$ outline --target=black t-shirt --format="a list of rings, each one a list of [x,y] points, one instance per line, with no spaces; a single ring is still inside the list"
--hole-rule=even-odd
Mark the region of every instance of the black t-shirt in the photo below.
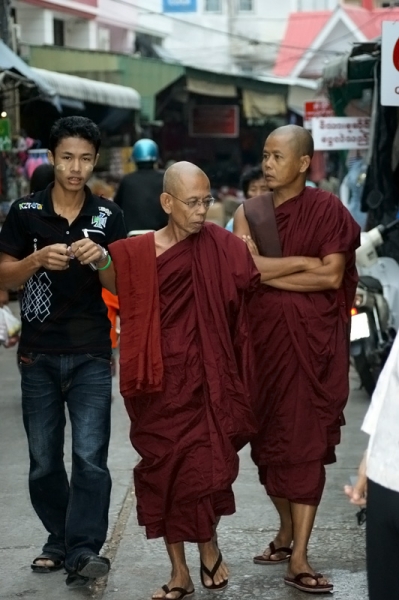
[[[168,216],[163,210],[160,203],[160,196],[163,190],[163,174],[153,169],[142,169],[125,176],[121,182],[115,198],[115,203],[119,205],[123,210],[127,231],[152,229],[153,230],[158,230],[166,226],[168,221]]]
[[[107,310],[102,298],[102,287],[99,280],[98,272],[72,258],[69,268],[64,271],[54,271],[41,268],[25,283],[21,306],[22,328],[19,352],[33,352],[54,354],[111,352],[110,323],[107,316]],[[62,243],[69,245],[85,236],[82,230],[86,229],[91,240],[106,248],[113,242],[126,236],[122,210],[112,202],[94,195],[86,188],[86,198],[80,213],[70,226],[66,219],[55,214],[51,197],[52,184],[47,189],[14,202],[0,233],[0,251],[20,260],[48,245]]]

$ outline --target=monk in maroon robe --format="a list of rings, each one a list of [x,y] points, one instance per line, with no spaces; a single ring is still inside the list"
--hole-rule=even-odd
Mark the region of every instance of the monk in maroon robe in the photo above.
[[[131,440],[141,459],[134,472],[139,524],[146,527],[147,538],[163,537],[172,563],[171,580],[154,594],[153,598],[180,599],[193,593],[194,588],[184,556],[184,542],[195,542],[199,545],[202,584],[208,589],[220,590],[227,586],[228,572],[214,537],[219,517],[235,513],[232,485],[238,473],[238,450],[256,430],[249,389],[252,365],[246,297],[259,283],[260,277],[245,243],[218,226],[205,222],[206,213],[212,202],[209,180],[202,171],[190,163],[176,163],[166,171],[161,202],[170,219],[167,227],[157,232],[112,244],[110,250],[115,268],[121,320],[120,359],[121,367],[121,390],[131,421]]]
[[[252,443],[252,456],[259,470],[260,480],[278,510],[281,522],[278,534],[263,554],[254,558],[255,563],[265,565],[290,559],[285,583],[303,591],[325,594],[334,587],[308,564],[307,546],[325,483],[325,465],[335,461],[334,447],[340,442],[340,427],[344,424],[343,412],[349,393],[349,340],[350,312],[356,289],[355,249],[359,244],[359,228],[337,197],[329,193],[305,186],[306,175],[313,153],[313,141],[308,131],[296,126],[277,128],[266,140],[263,158],[263,170],[271,194],[246,201],[235,215],[235,233],[246,239],[254,255],[255,264],[269,279],[266,286],[261,286],[250,302],[250,315],[254,340],[259,431]],[[280,243],[282,254],[267,257],[258,255],[258,249],[268,241],[274,231]],[[273,217],[263,229],[259,225],[269,200]]]

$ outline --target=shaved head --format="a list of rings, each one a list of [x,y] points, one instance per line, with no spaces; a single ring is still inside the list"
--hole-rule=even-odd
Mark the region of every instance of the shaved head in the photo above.
[[[197,166],[187,161],[181,161],[175,163],[165,171],[163,183],[163,192],[178,196],[182,189],[189,187],[192,182],[197,178],[205,178],[209,184],[209,180],[205,173]]]
[[[161,198],[161,203],[164,210],[169,216],[169,227],[171,231],[178,231],[185,236],[198,233],[204,224],[207,212],[213,201],[211,194],[209,178],[201,169],[192,163],[185,161],[175,163],[164,173],[163,191]]]
[[[262,167],[266,182],[270,190],[274,192],[279,191],[283,196],[292,197],[296,195],[304,188],[314,149],[312,136],[304,128],[294,125],[287,125],[276,129],[270,134],[266,140],[263,153]]]
[[[305,156],[313,157],[314,151],[314,145],[312,136],[307,130],[302,127],[295,125],[286,125],[276,129],[269,135],[269,139],[273,137],[279,137],[284,138],[290,142],[295,149],[295,151],[298,157]]]

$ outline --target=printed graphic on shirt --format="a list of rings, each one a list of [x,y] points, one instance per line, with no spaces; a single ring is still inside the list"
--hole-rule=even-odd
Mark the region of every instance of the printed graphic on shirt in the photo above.
[[[112,213],[111,210],[105,207],[100,206],[99,208],[99,212],[100,211],[104,213],[108,216],[111,216]]]
[[[95,227],[100,229],[104,229],[106,226],[107,221],[108,217],[104,212],[100,212],[98,216],[93,216],[92,219],[91,224]]]
[[[50,316],[51,299],[52,295],[51,288],[51,282],[47,274],[44,272],[42,273],[33,275],[26,283],[24,289],[24,293],[22,301],[21,311],[24,318],[31,322],[36,319],[42,323]]]
[[[18,204],[20,210],[31,209],[33,209],[42,210],[43,206],[42,204],[34,202],[22,202]]]

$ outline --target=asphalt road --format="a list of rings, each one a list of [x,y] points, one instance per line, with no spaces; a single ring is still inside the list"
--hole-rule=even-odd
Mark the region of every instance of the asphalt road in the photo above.
[[[45,533],[30,505],[27,486],[28,452],[21,418],[19,373],[16,365],[15,350],[0,347],[0,358],[0,600],[55,600],[91,598],[109,600],[148,600],[155,589],[168,581],[169,567],[167,556],[161,540],[147,542],[141,528],[137,527],[134,503],[134,491],[131,487],[131,470],[137,459],[128,439],[128,421],[115,381],[112,413],[113,423],[110,453],[110,465],[113,481],[109,539],[104,551],[113,561],[109,577],[91,588],[80,590],[68,590],[65,585],[65,575],[62,571],[47,575],[34,574],[30,568],[31,561],[38,554],[45,539]],[[334,600],[364,600],[367,596],[364,543],[364,530],[356,525],[354,508],[347,502],[342,489],[356,469],[367,441],[359,428],[369,402],[363,391],[359,391],[357,377],[351,375],[352,390],[346,413],[347,423],[338,452],[338,463],[328,468],[327,484],[310,545],[310,559],[316,568],[332,579],[335,586]],[[220,545],[231,572],[229,588],[221,595],[226,600],[244,600],[254,598],[265,600],[297,600],[308,596],[283,585],[284,565],[257,566],[252,563],[252,557],[263,550],[273,538],[277,522],[274,510],[257,480],[256,471],[250,460],[248,449],[242,451],[240,475],[235,485],[237,509],[236,515],[222,520],[219,530]],[[200,587],[197,551],[191,544],[187,553],[196,589],[195,598],[212,596]],[[66,458],[69,465],[70,438],[67,434]]]

